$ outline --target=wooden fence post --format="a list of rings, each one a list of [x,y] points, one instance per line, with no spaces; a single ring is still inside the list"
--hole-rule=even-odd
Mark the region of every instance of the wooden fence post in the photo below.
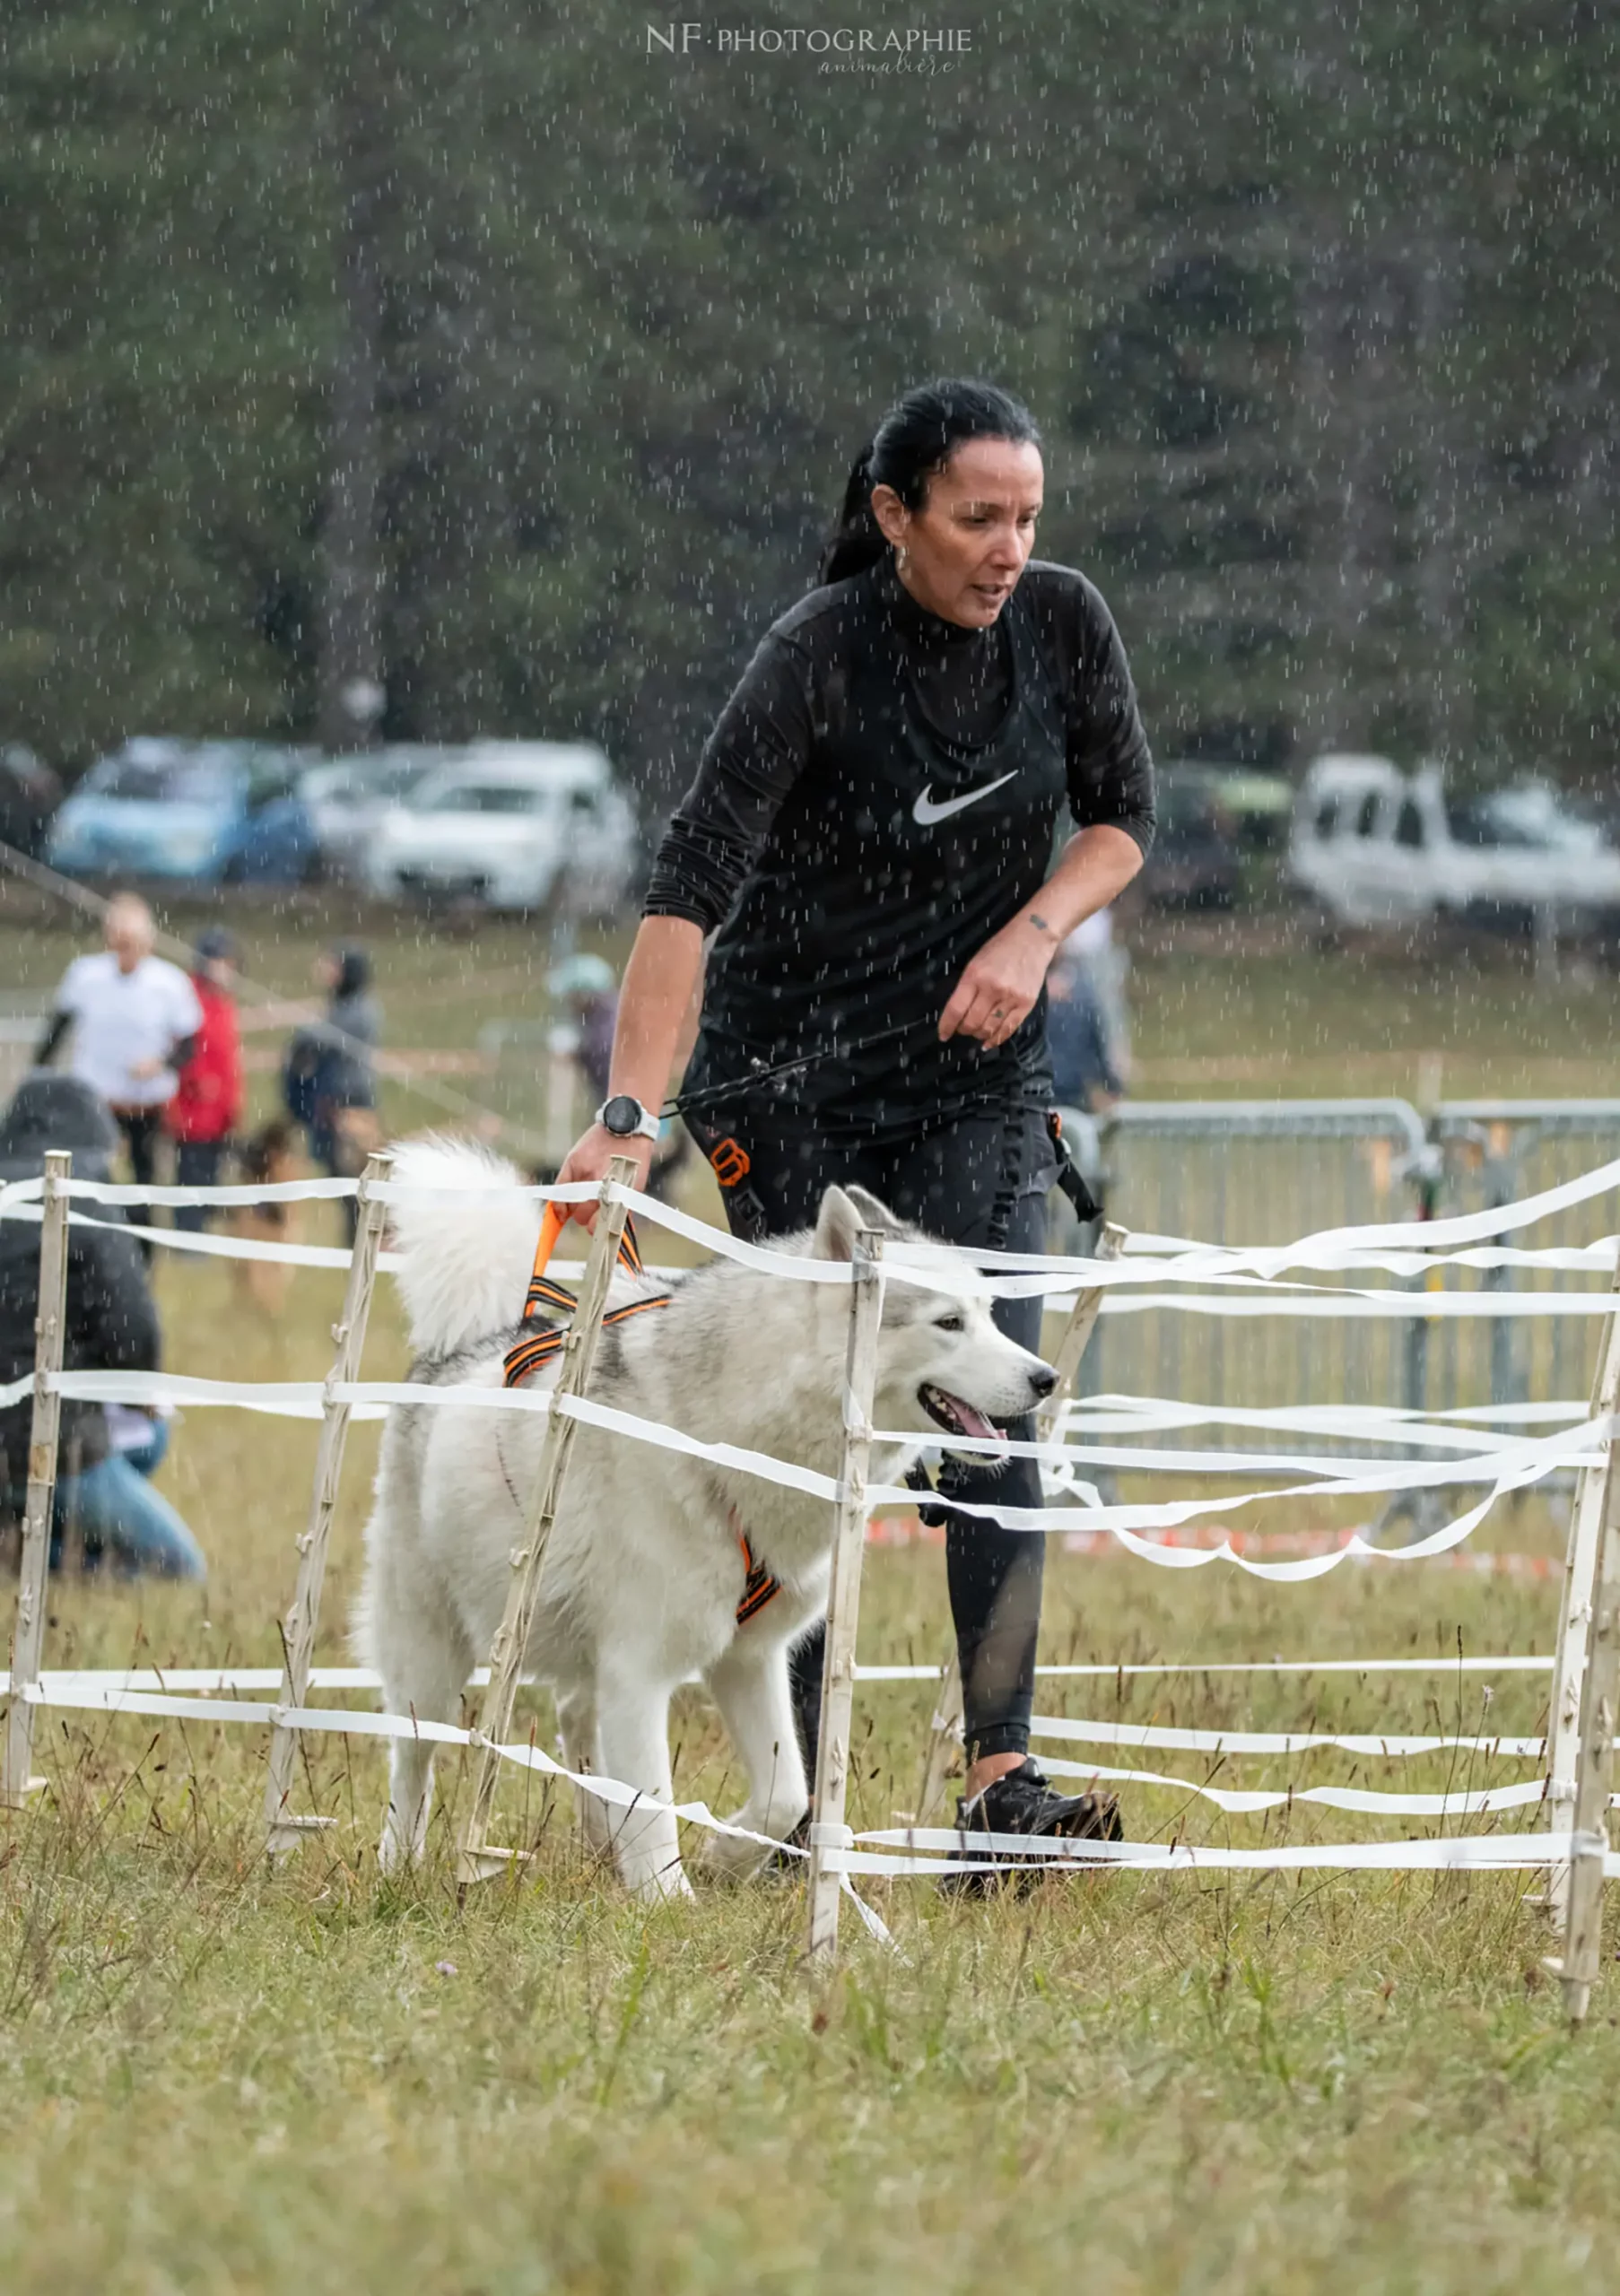
[[[844,1445],[836,1514],[827,1619],[821,1722],[810,1828],[809,1949],[812,1958],[830,1964],[836,1953],[841,1875],[826,1865],[826,1849],[844,1846],[849,1838],[845,1816],[860,1586],[867,1524],[867,1483],[882,1299],[883,1232],[863,1228],[855,1238],[844,1396]]]
[[[278,1704],[284,1709],[300,1709],[306,1701],[318,1623],[331,1530],[353,1406],[333,1392],[359,1378],[387,1208],[370,1191],[392,1171],[392,1156],[379,1152],[369,1158],[358,1185],[358,1219],[341,1318],[332,1332],[337,1351],[326,1381],[322,1426],[307,1526],[296,1543],[300,1557],[294,1596],[283,1622],[283,1665]],[[333,1818],[289,1812],[299,1735],[296,1727],[281,1722],[272,1734],[264,1807],[267,1849],[273,1854],[290,1849],[308,1835],[336,1823]]]
[[[1574,1825],[1575,1779],[1581,1735],[1583,1683],[1589,1657],[1607,1454],[1604,1467],[1581,1470],[1572,1506],[1547,1722],[1550,1831],[1567,1835]],[[1605,1324],[1590,1413],[1594,1419],[1613,1414],[1620,1405],[1620,1314],[1612,1310]],[[1567,1924],[1571,1866],[1562,1859],[1549,1869],[1543,1904],[1562,1932]],[[1620,1300],[1620,1264],[1617,1260],[1614,1289]]]
[[[526,1852],[487,1847],[485,1838],[500,1770],[499,1748],[507,1736],[537,1605],[545,1552],[559,1509],[578,1421],[556,1406],[559,1399],[582,1396],[589,1378],[628,1209],[623,1191],[634,1186],[637,1168],[632,1159],[614,1156],[608,1164],[606,1178],[616,1193],[604,1196],[595,1224],[576,1310],[562,1342],[562,1364],[546,1423],[539,1470],[523,1544],[511,1552],[512,1572],[502,1618],[491,1646],[489,1684],[475,1739],[480,1749],[475,1788],[458,1850],[457,1882],[461,1889],[492,1877]]]
[[[29,1467],[14,1627],[10,1657],[9,1709],[0,1783],[0,1806],[17,1809],[47,1782],[32,1773],[33,1705],[24,1693],[39,1678],[47,1605],[47,1591],[58,1448],[60,1398],[56,1384],[63,1361],[68,1247],[70,1152],[57,1151],[46,1153],[36,1318],[36,1350]]]
[[[1561,1978],[1568,2015],[1574,2023],[1583,2019],[1598,1968],[1604,1865],[1609,1847],[1608,1811],[1620,1672],[1620,1477],[1615,1474],[1615,1442],[1612,1433],[1605,1438],[1603,1465],[1593,1476],[1600,1490],[1592,1620],[1581,1697],[1581,1736],[1577,1757],[1563,1952],[1552,1965]]]
[[[964,1711],[958,1657],[954,1644],[942,1670],[941,1683],[931,1723],[916,1812],[916,1823],[927,1825],[944,1794],[962,1729]],[[1051,1439],[1100,1315],[1106,1287],[1094,1287],[1078,1293],[1053,1362],[1058,1382],[1036,1412],[1037,1439],[1043,1443]],[[1122,1255],[1128,1231],[1111,1223],[1103,1225],[1094,1258],[1113,1261]]]

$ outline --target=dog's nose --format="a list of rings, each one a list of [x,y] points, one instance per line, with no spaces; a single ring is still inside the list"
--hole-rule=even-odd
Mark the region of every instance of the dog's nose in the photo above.
[[[1041,1363],[1031,1370],[1028,1375],[1030,1386],[1037,1398],[1044,1398],[1050,1395],[1057,1383],[1057,1373],[1050,1366]]]

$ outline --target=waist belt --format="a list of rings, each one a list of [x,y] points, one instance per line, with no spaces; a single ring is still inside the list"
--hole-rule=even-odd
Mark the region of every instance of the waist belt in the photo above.
[[[577,1294],[545,1273],[567,1217],[561,1206],[546,1205],[522,1318],[525,1330],[505,1354],[502,1386],[510,1389],[523,1386],[540,1368],[561,1353],[569,1324],[578,1307]],[[746,1580],[735,1614],[737,1626],[745,1625],[780,1592],[780,1584],[756,1558],[735,1506],[728,1515],[744,1561]],[[671,1304],[670,1293],[647,1296],[605,1311],[603,1326],[620,1325],[637,1316]],[[635,1276],[642,1275],[644,1267],[631,1222],[627,1219],[618,1248],[618,1266]]]

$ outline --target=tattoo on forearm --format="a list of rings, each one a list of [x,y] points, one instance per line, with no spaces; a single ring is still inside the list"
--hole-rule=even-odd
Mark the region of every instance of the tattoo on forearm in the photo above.
[[[1029,915],[1029,921],[1037,929],[1044,933],[1050,933],[1053,929],[1049,921],[1039,913],[1032,911]]]

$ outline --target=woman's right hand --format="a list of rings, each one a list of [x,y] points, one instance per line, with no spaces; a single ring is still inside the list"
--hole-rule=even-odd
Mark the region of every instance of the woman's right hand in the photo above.
[[[597,1123],[576,1144],[558,1172],[558,1184],[597,1183],[605,1176],[609,1161],[615,1156],[630,1157],[638,1167],[633,1184],[639,1190],[645,1191],[655,1144],[643,1135],[622,1139]],[[593,1228],[599,1205],[594,1200],[560,1206],[569,1218],[576,1220],[589,1231]]]

